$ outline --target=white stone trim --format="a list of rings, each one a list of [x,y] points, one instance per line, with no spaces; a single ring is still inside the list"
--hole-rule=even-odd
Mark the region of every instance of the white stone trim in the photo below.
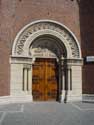
[[[32,96],[28,95],[23,95],[25,96],[0,96],[0,105],[8,104],[17,103],[24,103],[33,102]],[[67,102],[81,101],[82,101],[82,96],[68,96],[68,98]],[[64,97],[62,94],[61,102],[64,102]],[[64,93],[64,92],[63,91],[63,93]],[[94,100],[93,99],[93,101],[94,101]]]
[[[29,27],[35,24],[42,22],[46,22],[50,23],[48,22],[56,24],[66,29],[72,36],[75,40],[79,50],[80,59],[82,57],[81,52],[81,48],[79,43],[76,37],[72,31],[63,24],[59,22],[51,20],[48,20],[44,19],[46,20],[41,20],[33,21],[32,23],[28,24],[25,26],[23,26],[25,27],[21,29],[17,35],[14,41],[12,49],[12,55],[16,55],[14,53],[15,47],[17,43],[17,41],[24,31]]]
[[[94,102],[94,94],[83,94],[82,99],[82,101],[87,102]]]
[[[33,102],[32,96],[30,95],[26,95],[22,96],[0,96],[0,105],[14,103],[20,103]],[[68,96],[68,101],[67,102],[81,101],[88,102],[94,102],[94,94],[85,94],[76,96],[75,95],[73,96]],[[65,101],[64,100],[64,90],[62,94],[62,98],[61,102]]]
[[[21,103],[32,102],[32,96],[28,95],[24,95],[26,96],[0,96],[0,105],[14,103]]]

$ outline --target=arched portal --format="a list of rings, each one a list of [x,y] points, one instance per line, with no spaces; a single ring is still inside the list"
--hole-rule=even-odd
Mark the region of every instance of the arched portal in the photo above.
[[[61,65],[60,63],[61,59],[67,58],[67,53],[66,48],[63,43],[63,42],[58,39],[57,37],[49,35],[44,35],[40,36],[33,41],[29,47],[29,52],[30,56],[31,56],[36,59],[32,65],[32,90],[33,100],[41,101],[58,100],[59,100],[59,94],[61,90],[61,86],[62,82],[60,77],[59,77],[61,73]],[[60,88],[60,91],[59,89]]]
[[[82,91],[82,80],[81,76],[82,70],[81,65],[82,67],[81,51],[79,43],[73,33],[66,27],[60,23],[59,23],[55,21],[48,20],[44,20],[40,21],[40,20],[32,23],[24,27],[18,34],[14,41],[13,48],[12,47],[11,66],[11,95],[20,96],[26,96],[26,95],[30,96],[32,100],[46,100],[50,100],[52,99],[62,101],[67,99],[68,100],[75,100],[81,99]]]

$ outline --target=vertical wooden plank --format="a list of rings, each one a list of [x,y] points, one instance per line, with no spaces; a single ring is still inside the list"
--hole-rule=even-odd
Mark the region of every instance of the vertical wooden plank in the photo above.
[[[46,93],[47,95],[47,100],[56,100],[57,96],[57,80],[58,82],[57,77],[57,72],[55,59],[51,59],[48,61],[47,70],[47,77],[46,81],[47,79],[47,84],[48,88]]]

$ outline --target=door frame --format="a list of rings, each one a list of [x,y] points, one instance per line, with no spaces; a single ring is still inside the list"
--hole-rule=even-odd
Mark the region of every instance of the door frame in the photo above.
[[[63,93],[61,92],[62,88],[61,87],[62,87],[62,78],[61,78],[62,77],[62,74],[61,74],[61,66],[60,67],[61,63],[60,63],[60,60],[58,60],[57,58],[49,58],[47,57],[47,58],[43,58],[43,57],[37,57],[34,59],[33,65],[36,62],[37,59],[44,59],[45,60],[45,59],[50,59],[53,60],[54,59],[56,61],[56,64],[58,68],[57,97],[56,97],[56,101],[60,102],[61,101],[61,94]],[[33,68],[32,68],[32,76],[33,76]],[[32,85],[33,85],[33,81],[32,81]],[[33,92],[33,90],[32,91]],[[61,75],[60,74],[61,74]],[[33,79],[32,79],[33,80]],[[32,96],[33,96],[33,95]]]

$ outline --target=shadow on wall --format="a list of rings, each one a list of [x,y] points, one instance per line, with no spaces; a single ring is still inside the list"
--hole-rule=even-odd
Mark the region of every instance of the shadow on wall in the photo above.
[[[79,4],[80,10],[79,8],[80,16],[80,22],[81,34],[82,52],[83,56],[90,55],[94,55],[94,0],[80,0]]]
[[[83,57],[90,56],[94,56],[94,0],[75,0],[78,2],[79,8],[80,24],[81,40],[82,55]],[[93,77],[94,71],[94,62],[92,65],[88,64],[85,65],[84,63],[83,70],[83,93],[86,94],[91,94],[93,93],[94,95],[94,85],[93,83],[94,79],[93,81],[94,75]]]

